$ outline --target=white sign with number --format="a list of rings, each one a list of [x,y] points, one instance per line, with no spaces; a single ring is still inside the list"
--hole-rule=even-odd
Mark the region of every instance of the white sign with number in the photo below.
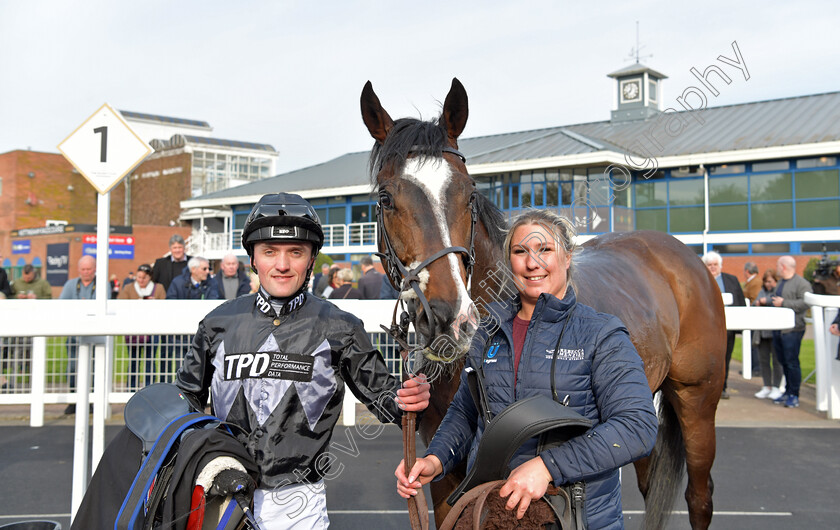
[[[57,147],[64,156],[91,184],[101,194],[107,193],[154,150],[147,143],[134,133],[119,113],[113,109],[106,103],[91,116],[62,142]]]

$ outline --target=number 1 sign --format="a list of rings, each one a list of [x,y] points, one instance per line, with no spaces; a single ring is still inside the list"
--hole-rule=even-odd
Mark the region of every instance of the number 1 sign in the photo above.
[[[152,149],[148,144],[134,133],[118,112],[114,110],[106,103],[101,107],[64,140],[58,145],[58,149],[64,156],[91,184],[101,194],[106,194],[151,153]]]

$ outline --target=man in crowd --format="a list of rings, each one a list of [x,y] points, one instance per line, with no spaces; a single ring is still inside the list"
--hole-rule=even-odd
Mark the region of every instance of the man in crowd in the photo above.
[[[179,276],[186,267],[190,256],[185,254],[185,242],[182,236],[174,234],[169,241],[170,256],[165,256],[156,260],[153,266],[152,282],[162,284],[167,290],[173,279]]]
[[[0,267],[0,299],[5,298],[11,298],[12,295],[11,286],[9,282],[7,274],[4,268]],[[0,255],[0,260],[2,260],[2,255]]]
[[[193,257],[189,259],[187,266],[179,276],[173,279],[167,291],[166,299],[180,299],[205,300],[220,299],[221,296],[214,283],[209,279],[209,261],[202,257]]]
[[[51,286],[46,280],[39,278],[36,270],[32,264],[26,264],[23,268],[21,277],[14,281],[12,285],[12,297],[19,299],[52,299]]]
[[[779,354],[785,378],[785,394],[774,400],[774,404],[781,404],[787,407],[799,407],[799,393],[801,382],[801,368],[799,358],[801,342],[805,331],[805,313],[809,307],[804,300],[805,293],[812,292],[811,284],[796,273],[796,262],[792,256],[782,256],[777,261],[776,269],[780,279],[772,300],[772,306],[793,309],[795,314],[795,323],[792,329],[773,331],[773,346]]]
[[[731,293],[733,297],[733,306],[745,306],[745,298],[739,282],[736,276],[722,272],[722,258],[718,252],[710,251],[703,256],[702,260],[713,277],[722,293]],[[723,391],[721,395],[721,399],[729,399],[727,388],[730,363],[734,346],[735,332],[727,329],[727,343],[725,367],[725,382]]]
[[[313,288],[313,292],[316,296],[323,297],[323,291],[329,283],[325,278],[327,278],[329,274],[330,267],[329,263],[324,262],[321,266],[321,271],[315,274],[312,281]]]
[[[77,265],[79,277],[69,279],[64,285],[59,298],[70,300],[96,300],[96,259],[92,256],[86,255],[80,258]],[[76,387],[77,362],[78,348],[81,339],[77,336],[68,336],[66,342],[68,362],[67,371],[69,387],[71,392],[75,391]],[[72,403],[65,408],[64,414],[74,414],[76,410],[76,403]],[[89,337],[91,342],[103,343],[104,337]]]
[[[358,289],[361,294],[361,299],[366,300],[375,300],[379,299],[384,274],[377,272],[374,267],[372,257],[366,256],[361,259],[360,263],[362,272],[362,276],[358,281]]]
[[[415,377],[400,385],[399,379],[391,375],[381,355],[372,345],[359,319],[308,293],[307,286],[324,237],[318,216],[310,204],[299,196],[285,193],[262,196],[249,214],[242,232],[242,242],[261,281],[258,293],[241,297],[217,307],[201,321],[192,345],[177,375],[176,384],[195,407],[203,409],[212,391],[213,414],[244,429],[246,447],[260,468],[260,476],[254,496],[254,512],[264,530],[325,528],[329,527],[324,480],[330,476],[329,443],[341,409],[346,387],[381,421],[399,423],[402,411],[421,411],[429,404],[429,386],[422,377]]]
[[[246,273],[240,269],[240,263],[238,258],[233,254],[229,252],[222,260],[219,273],[210,280],[218,291],[220,298],[229,300],[250,292],[250,279]]]
[[[159,258],[154,262],[152,273],[152,283],[161,284],[167,292],[173,279],[181,275],[186,268],[189,257],[185,252],[185,242],[182,236],[175,234],[170,237],[169,244],[170,255]],[[166,359],[176,362],[175,358],[181,354],[176,354],[175,341],[181,341],[181,337],[177,335],[154,335],[153,340],[153,352],[160,344],[161,368],[162,372],[167,364]],[[165,377],[160,378],[165,381]]]
[[[745,282],[742,289],[745,298],[752,306],[762,287],[762,281],[758,274],[759,270],[757,265],[753,262],[747,262],[744,266],[744,274]],[[755,376],[760,376],[761,372],[757,345],[753,343],[751,348],[752,374]],[[759,333],[757,330],[753,333]]]

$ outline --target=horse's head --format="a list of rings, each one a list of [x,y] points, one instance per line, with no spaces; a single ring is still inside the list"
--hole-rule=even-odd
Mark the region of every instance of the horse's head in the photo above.
[[[474,256],[474,240],[477,211],[475,183],[467,171],[464,158],[458,150],[457,139],[464,129],[468,114],[467,94],[460,82],[454,78],[440,117],[435,121],[423,121],[407,118],[394,121],[383,108],[370,83],[365,84],[361,97],[361,109],[364,122],[376,142],[371,154],[370,164],[373,186],[378,195],[379,247],[388,276],[395,288],[402,290],[401,298],[406,301],[410,316],[421,339],[426,357],[435,360],[457,359],[466,352],[477,325],[477,315],[468,291]]]

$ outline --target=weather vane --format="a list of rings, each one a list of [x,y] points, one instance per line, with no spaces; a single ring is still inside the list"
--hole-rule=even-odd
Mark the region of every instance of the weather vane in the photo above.
[[[649,58],[654,56],[652,54],[640,56],[641,49],[645,46],[640,45],[639,34],[639,21],[636,21],[636,46],[631,49],[629,54],[627,58],[631,60],[635,59],[636,64],[640,64],[640,59],[644,59]]]

